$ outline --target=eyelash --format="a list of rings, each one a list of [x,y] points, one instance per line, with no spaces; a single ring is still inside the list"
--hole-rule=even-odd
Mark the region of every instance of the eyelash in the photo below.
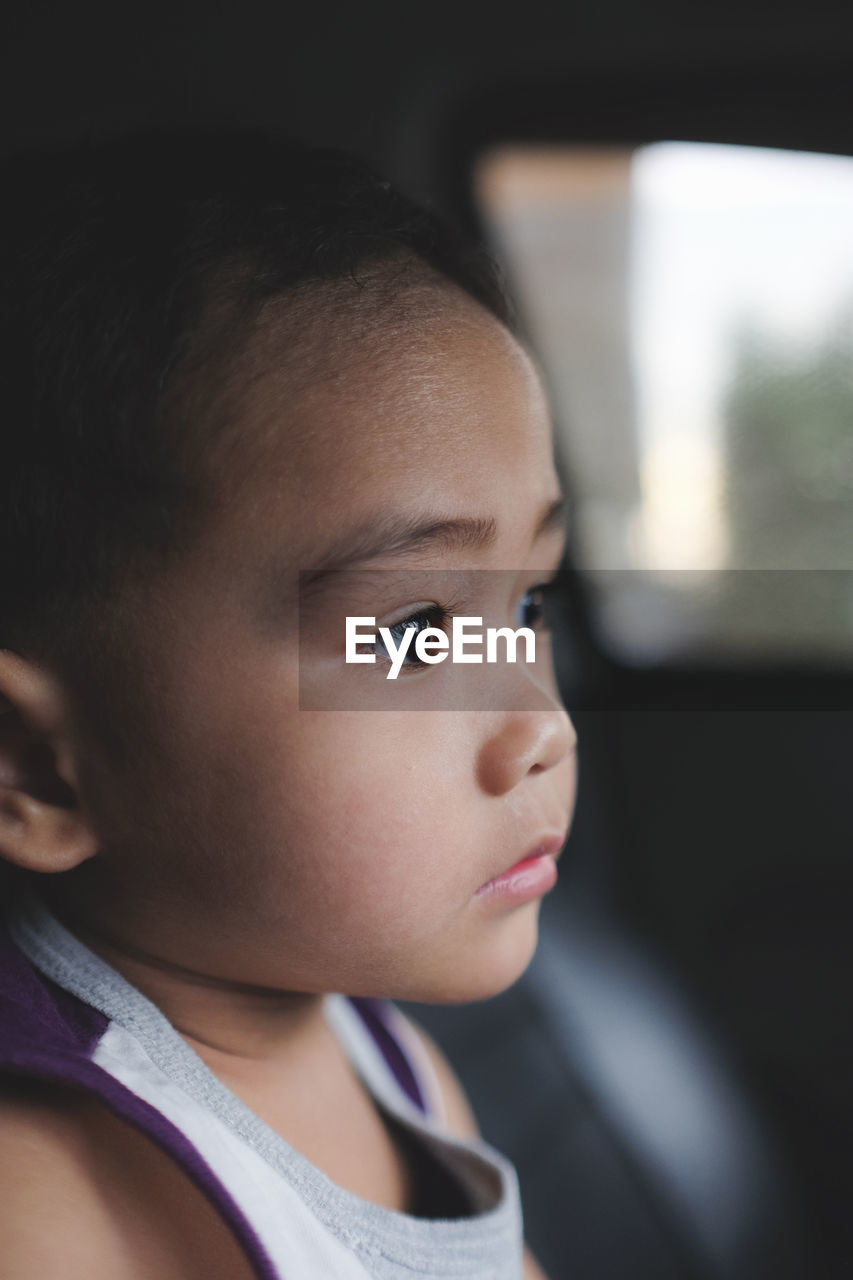
[[[393,624],[389,629],[396,643],[399,644],[402,631],[415,622],[422,623],[418,630],[424,629],[428,626],[446,630],[459,612],[463,602],[457,598],[444,605],[438,604],[417,611]],[[539,596],[541,602],[536,606],[539,612],[538,617],[533,623],[523,622],[522,626],[532,625],[533,631],[550,629],[539,625],[545,621],[547,603],[556,593],[558,586],[558,580],[554,579],[531,586],[522,596],[522,600],[533,595]],[[413,647],[409,648],[400,670],[425,670],[428,665],[418,660]],[[390,659],[377,653],[379,662],[390,663]],[[376,647],[383,645],[381,639],[377,639]]]

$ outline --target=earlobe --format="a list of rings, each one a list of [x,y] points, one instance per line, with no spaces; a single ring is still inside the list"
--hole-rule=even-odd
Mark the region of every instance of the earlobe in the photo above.
[[[7,650],[0,650],[0,857],[26,870],[50,873],[70,870],[99,851],[95,834],[80,807],[76,787],[76,763],[73,738],[64,690],[56,677],[37,664]]]
[[[97,852],[97,844],[87,823],[74,811],[40,801],[22,791],[0,786],[0,857],[23,869],[46,873],[70,870]]]

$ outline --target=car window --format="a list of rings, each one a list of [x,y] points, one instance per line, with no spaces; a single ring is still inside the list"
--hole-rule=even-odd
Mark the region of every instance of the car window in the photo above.
[[[574,503],[573,558],[592,584],[596,625],[603,645],[628,663],[784,661],[793,655],[814,663],[845,664],[853,657],[853,244],[853,157],[704,143],[658,142],[633,148],[513,145],[493,147],[480,157],[475,170],[476,200],[517,302],[521,321],[545,368],[554,403],[561,453]]]

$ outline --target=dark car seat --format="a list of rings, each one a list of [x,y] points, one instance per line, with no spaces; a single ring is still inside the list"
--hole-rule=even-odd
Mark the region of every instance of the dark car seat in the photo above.
[[[539,949],[529,970],[509,991],[491,1000],[460,1007],[403,1006],[438,1039],[466,1087],[485,1137],[514,1160],[521,1181],[526,1238],[552,1280],[815,1280],[816,1275],[794,1186],[770,1132],[729,1062],[671,976],[642,945],[628,938],[608,913],[575,885],[570,892],[555,891],[542,906]]]

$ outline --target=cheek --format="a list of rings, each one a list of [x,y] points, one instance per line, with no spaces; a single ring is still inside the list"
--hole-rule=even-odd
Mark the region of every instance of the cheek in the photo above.
[[[298,714],[274,759],[268,755],[262,783],[265,832],[257,832],[267,849],[288,847],[283,878],[306,904],[314,901],[342,926],[376,921],[389,908],[395,908],[382,924],[391,928],[399,910],[407,917],[423,905],[425,891],[438,903],[454,903],[473,872],[462,852],[474,842],[471,829],[471,768],[465,769],[466,746],[443,726],[440,733],[428,713],[418,713],[414,733],[411,714],[303,712]]]

